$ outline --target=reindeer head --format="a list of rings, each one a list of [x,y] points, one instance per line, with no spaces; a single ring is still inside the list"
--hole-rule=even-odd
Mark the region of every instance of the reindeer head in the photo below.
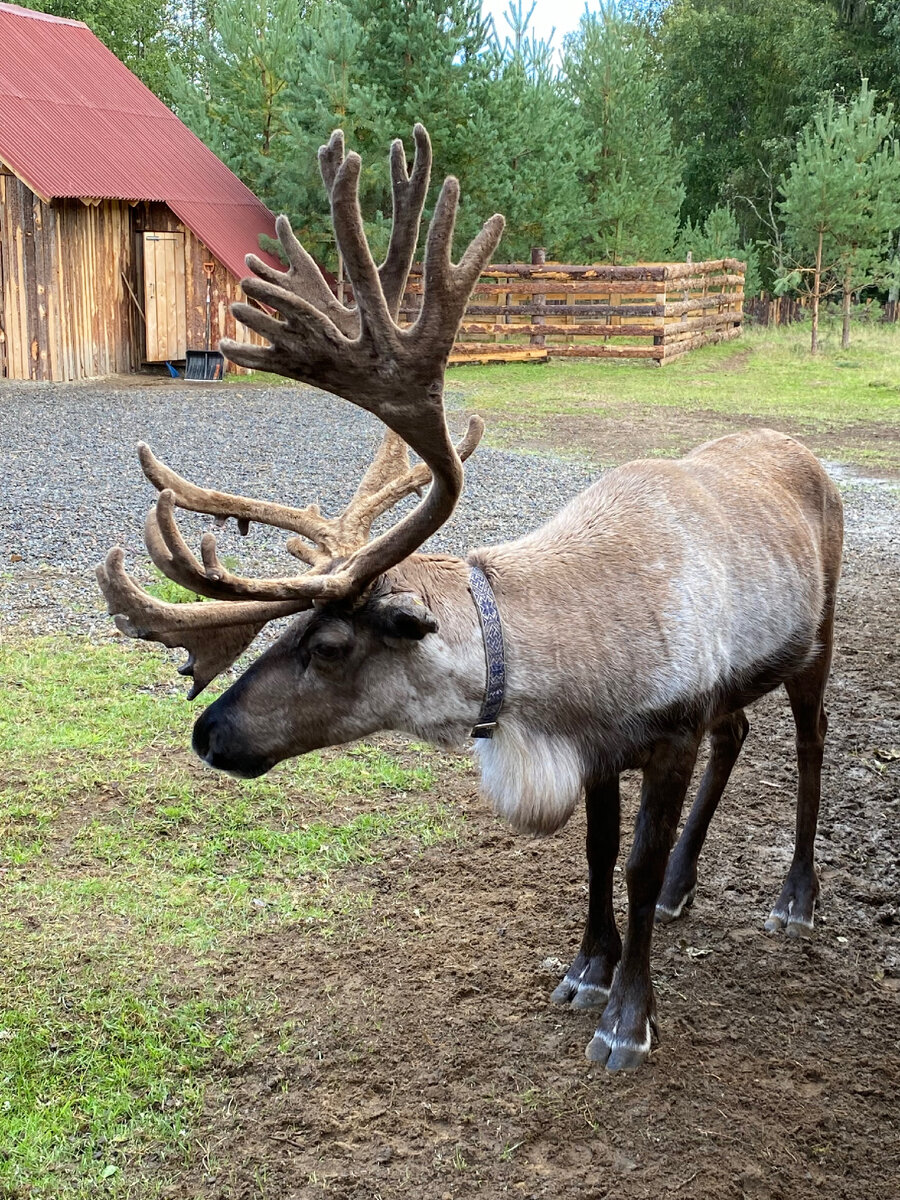
[[[387,576],[450,517],[462,488],[462,463],[480,439],[484,424],[474,416],[462,442],[455,448],[447,428],[443,399],[444,371],[470,292],[500,239],[504,218],[493,215],[454,266],[450,256],[459,191],[456,179],[445,179],[428,232],[421,313],[410,328],[399,327],[398,312],[415,251],[430,174],[431,146],[423,126],[415,126],[416,159],[409,174],[401,141],[392,144],[393,229],[385,262],[376,268],[364,234],[358,199],[359,155],[345,154],[340,130],[319,153],[320,170],[331,201],[332,223],[356,303],[350,308],[340,304],[282,216],[276,228],[290,266],[280,273],[250,254],[246,261],[256,277],[243,280],[244,293],[264,307],[234,304],[237,319],[270,341],[267,347],[222,340],[223,353],[241,365],[280,373],[340,395],[377,416],[388,427],[381,448],[346,510],[328,521],[315,505],[300,509],[196,487],[165,466],[143,444],[139,451],[143,472],[161,493],[145,524],[145,538],[152,560],[167,577],[216,602],[172,605],[155,600],[125,573],[121,549],[112,549],[96,574],[116,623],[126,634],[189,650],[182,672],[193,677],[192,699],[247,648],[267,621],[302,613],[283,636],[197,722],[193,743],[199,754],[214,765],[248,775],[261,773],[283,758],[395,725],[397,694],[413,685],[417,666],[406,653],[400,672],[385,670],[387,655],[399,656],[437,631],[438,621],[415,593],[395,586]],[[308,568],[298,575],[263,579],[236,576],[219,561],[213,534],[202,537],[199,561],[182,538],[175,520],[175,507],[236,519],[244,533],[254,520],[292,532],[286,548]],[[368,541],[373,521],[407,495],[427,489],[417,506],[387,531]],[[407,446],[423,460],[411,468]]]

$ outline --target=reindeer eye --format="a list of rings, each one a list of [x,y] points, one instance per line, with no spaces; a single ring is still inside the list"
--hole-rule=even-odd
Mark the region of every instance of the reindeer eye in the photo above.
[[[334,661],[346,655],[347,647],[343,645],[325,642],[322,642],[311,647],[310,649],[313,656],[326,661]]]
[[[329,622],[313,631],[307,645],[309,653],[313,659],[323,664],[337,662],[347,656],[354,642],[354,634],[351,626],[347,623],[335,620]]]

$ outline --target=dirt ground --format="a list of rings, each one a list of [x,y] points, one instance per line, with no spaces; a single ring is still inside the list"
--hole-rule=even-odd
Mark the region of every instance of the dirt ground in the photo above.
[[[578,454],[604,466],[647,456],[681,456],[708,439],[753,427],[775,428],[799,438],[824,460],[836,458],[836,446],[842,459],[856,458],[853,469],[857,474],[897,479],[897,424],[868,422],[845,424],[821,422],[806,423],[772,417],[749,417],[745,414],[699,409],[664,408],[636,405],[618,405],[614,416],[604,417],[589,413],[558,415],[538,421],[524,428],[520,424],[497,422],[502,439],[517,449],[553,450],[559,447],[578,447]]]
[[[652,961],[663,1041],[637,1074],[610,1078],[583,1058],[595,1018],[551,1005],[548,996],[579,941],[586,900],[583,816],[550,840],[532,841],[507,832],[478,797],[474,773],[449,763],[437,791],[466,817],[461,838],[422,851],[398,842],[378,865],[356,868],[349,886],[373,897],[367,920],[354,917],[329,937],[308,926],[275,929],[234,947],[214,983],[225,996],[266,998],[254,1048],[242,1063],[222,1059],[209,1083],[203,1119],[187,1166],[163,1193],[169,1200],[339,1197],[348,1200],[426,1200],[472,1196],[656,1198],[894,1200],[900,1195],[900,723],[897,702],[900,594],[895,562],[874,537],[848,550],[840,601],[818,854],[822,893],[815,936],[807,942],[764,933],[763,924],[786,872],[792,848],[795,774],[792,725],[783,691],[751,709],[751,733],[709,838],[695,907],[682,921],[657,930]],[[635,809],[638,777],[628,776],[625,789],[626,830]]]

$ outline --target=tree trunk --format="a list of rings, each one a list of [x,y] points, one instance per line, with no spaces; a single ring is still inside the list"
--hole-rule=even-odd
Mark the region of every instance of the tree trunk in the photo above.
[[[900,289],[896,283],[892,283],[888,295],[888,303],[894,305],[896,310],[897,302],[900,297]],[[900,255],[900,231],[898,231],[895,246],[892,234],[890,242],[892,251],[890,258],[896,260]]]
[[[814,277],[814,285],[812,299],[812,316],[811,355],[817,354],[818,349],[819,304],[821,284],[821,270],[824,232],[820,231],[818,239]]]
[[[842,349],[848,349],[850,345],[850,322],[852,290],[851,266],[848,264],[845,270],[842,301]]]

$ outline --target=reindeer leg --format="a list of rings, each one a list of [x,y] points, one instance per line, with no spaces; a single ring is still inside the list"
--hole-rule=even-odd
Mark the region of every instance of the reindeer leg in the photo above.
[[[710,728],[711,753],[696,798],[681,836],[669,861],[661,894],[656,906],[656,920],[660,923],[668,923],[679,918],[693,902],[697,880],[697,864],[710,824],[724,791],[749,729],[749,723],[743,710],[740,709],[715,721]]]
[[[586,852],[588,864],[589,892],[587,920],[579,953],[571,964],[564,978],[551,995],[551,1001],[561,1004],[571,1003],[574,1009],[587,1009],[602,1006],[607,1000],[615,969],[620,957],[622,944],[616,925],[612,900],[613,871],[619,847],[620,804],[618,775],[600,780],[589,780],[585,797],[587,821]]]
[[[703,730],[695,729],[675,733],[657,743],[643,771],[642,797],[636,823],[633,847],[626,866],[628,901],[628,924],[621,960],[614,977],[609,999],[596,1032],[586,1051],[588,1059],[604,1064],[608,1071],[634,1070],[649,1056],[653,1034],[657,1032],[654,994],[650,974],[650,950],[656,904]]]
[[[814,911],[819,889],[814,863],[814,847],[821,791],[821,772],[827,723],[823,700],[830,667],[833,638],[833,612],[829,611],[818,632],[818,639],[821,649],[815,660],[785,683],[796,726],[796,745],[799,771],[795,845],[791,866],[780,896],[765,925],[770,932],[784,931],[793,936],[810,936],[814,925]]]

